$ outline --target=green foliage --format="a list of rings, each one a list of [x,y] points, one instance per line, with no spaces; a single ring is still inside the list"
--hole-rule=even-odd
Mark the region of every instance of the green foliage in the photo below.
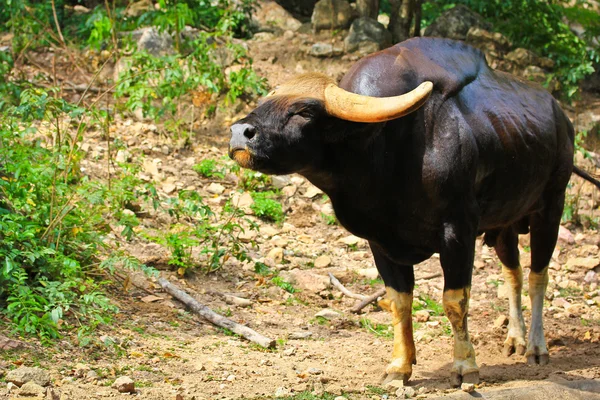
[[[429,297],[428,295],[422,294],[417,301],[413,302],[413,311],[425,310],[429,311],[431,315],[436,316],[444,316],[444,310],[442,305]]]
[[[359,321],[361,327],[374,334],[377,336],[388,338],[393,338],[394,333],[391,325],[374,323],[367,318],[363,316]]]
[[[298,290],[290,283],[285,281],[278,275],[277,271],[271,270],[268,266],[263,263],[259,262],[255,262],[254,270],[257,275],[264,277],[271,277],[270,282],[291,294],[298,292]]]
[[[337,225],[337,220],[335,216],[336,215],[330,215],[323,213],[321,213],[321,216],[327,225]]]
[[[58,128],[53,133],[55,146],[46,146],[32,127],[24,127],[23,123],[37,119],[52,123],[61,118],[75,118],[86,111],[55,98],[40,89],[22,91],[19,107],[13,107],[0,116],[0,222],[0,258],[2,265],[0,272],[0,297],[6,317],[13,321],[15,330],[19,333],[37,335],[44,342],[59,337],[59,329],[75,329],[71,322],[78,321],[80,345],[89,340],[88,334],[96,325],[107,323],[110,313],[117,310],[102,293],[103,282],[90,279],[87,274],[97,262],[103,233],[109,231],[102,214],[108,210],[104,204],[111,201],[100,187],[79,176],[79,156],[70,135],[62,136]]]
[[[247,191],[264,191],[270,189],[272,184],[272,180],[270,176],[252,170],[244,169],[240,178],[240,182],[239,184],[241,188]]]
[[[423,12],[426,20],[432,20],[434,16],[427,13],[439,14],[442,10],[458,4],[462,4],[479,13],[492,23],[495,30],[504,34],[512,41],[515,46],[530,49],[543,56],[549,57],[556,62],[554,74],[562,86],[562,91],[568,99],[573,97],[577,91],[579,81],[588,75],[594,72],[593,63],[600,62],[600,54],[597,48],[590,47],[591,42],[587,43],[572,32],[564,19],[568,17],[583,24],[585,28],[589,30],[591,35],[600,29],[600,16],[582,6],[583,2],[579,2],[574,5],[565,1],[550,2],[543,0],[436,0],[426,3]]]
[[[207,178],[216,178],[223,179],[225,176],[225,171],[224,167],[220,165],[218,161],[213,159],[204,159],[198,164],[193,166],[193,170],[203,176]]]
[[[279,223],[283,221],[284,215],[281,203],[273,199],[276,195],[272,192],[253,192],[252,195],[254,202],[250,207],[256,216],[264,220]]]

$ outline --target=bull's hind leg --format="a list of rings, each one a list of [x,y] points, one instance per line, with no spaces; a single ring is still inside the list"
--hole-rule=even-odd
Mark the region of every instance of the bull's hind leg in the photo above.
[[[386,298],[380,301],[381,307],[391,312],[392,316],[394,335],[392,358],[391,362],[386,369],[385,383],[394,380],[401,380],[406,384],[412,374],[412,365],[416,363],[416,352],[413,338],[412,315],[412,306],[414,282],[414,273],[413,266],[400,265],[391,261],[377,246],[372,244],[371,247],[378,270],[384,281],[386,288]]]
[[[549,363],[549,356],[544,334],[543,321],[543,305],[548,279],[548,268],[557,240],[560,221],[564,203],[564,192],[554,193],[546,196],[544,207],[540,212],[533,214],[530,218],[531,246],[531,271],[529,277],[529,293],[531,300],[532,315],[526,355],[529,364],[538,364],[543,365]]]
[[[504,343],[503,355],[508,356],[516,352],[518,355],[522,355],[526,352],[525,325],[522,310],[521,295],[523,284],[523,272],[519,262],[518,240],[518,236],[513,227],[507,227],[499,235],[496,242],[495,247],[496,252],[503,265],[502,269],[506,284],[509,286],[509,327],[507,337]]]
[[[470,292],[477,226],[477,220],[472,213],[466,212],[452,216],[443,226],[442,248],[440,252],[440,259],[444,274],[445,286],[444,284],[443,303],[444,309],[453,329],[454,337],[454,361],[451,371],[451,385],[459,386],[463,383],[479,383],[479,369],[476,363],[474,349],[470,341],[467,322],[470,296]],[[456,204],[456,212],[469,203]]]

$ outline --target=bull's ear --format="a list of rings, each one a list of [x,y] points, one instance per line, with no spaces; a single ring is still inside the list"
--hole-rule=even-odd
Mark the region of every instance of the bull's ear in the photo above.
[[[296,116],[300,116],[304,118],[313,120],[317,118],[327,114],[324,102],[318,99],[312,98],[300,98],[291,104],[288,109],[288,117]]]

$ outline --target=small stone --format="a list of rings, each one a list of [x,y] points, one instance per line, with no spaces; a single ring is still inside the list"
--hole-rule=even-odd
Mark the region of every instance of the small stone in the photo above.
[[[287,349],[286,348],[283,352],[283,355],[286,356],[291,356],[295,354],[296,352],[296,348],[292,347]]]
[[[135,385],[134,381],[130,378],[126,376],[121,376],[115,380],[111,387],[117,389],[118,392],[123,393],[135,393]]]
[[[8,372],[5,378],[6,382],[11,382],[18,386],[21,386],[26,383],[31,381],[41,386],[46,386],[50,384],[50,378],[47,372],[37,367],[22,367]]]
[[[582,267],[591,270],[600,264],[600,259],[593,257],[574,257],[568,259],[565,267]]]
[[[320,189],[315,186],[313,186],[311,185],[304,194],[304,197],[312,199],[318,195],[323,193]]]
[[[96,371],[92,370],[91,370],[87,372],[86,376],[86,380],[88,381],[92,381],[97,380],[99,379],[99,375]]]
[[[338,242],[345,244],[349,246],[357,245],[361,239],[356,236],[352,235],[348,235],[350,236],[347,236],[338,240]]]
[[[8,382],[7,385],[7,393],[11,394],[10,393],[11,391],[16,389],[17,387],[18,389],[18,386],[11,382]]]
[[[230,375],[228,375],[226,379],[227,381],[232,382],[236,379],[236,376],[232,374]]]
[[[306,339],[310,338],[313,334],[312,332],[308,331],[298,331],[300,332],[295,332],[291,333],[288,335],[288,339],[293,340],[299,340]]]
[[[494,322],[493,326],[495,329],[499,329],[507,325],[509,321],[507,317],[504,315],[499,315]]]
[[[284,252],[282,248],[276,247],[275,247],[268,253],[267,258],[269,258],[273,260],[277,264],[281,263],[283,260]]]
[[[404,382],[401,380],[397,379],[389,381],[385,385],[385,389],[390,390],[396,391],[404,387]]]
[[[341,314],[333,310],[329,309],[324,309],[315,314],[315,317],[321,317],[326,319],[329,320],[335,319],[341,317]]]
[[[294,32],[290,30],[286,30],[283,35],[284,40],[291,40],[294,36]]]
[[[272,176],[272,185],[277,189],[282,189],[288,185],[290,184],[291,180],[289,175],[275,175],[277,176]]]
[[[377,279],[379,273],[377,269],[378,268],[364,268],[362,269],[357,270],[358,274],[368,279]]]
[[[323,373],[323,371],[322,370],[317,368],[312,367],[308,369],[307,372],[312,375],[319,375]]]
[[[292,393],[290,389],[285,387],[280,387],[276,389],[274,395],[277,398],[282,397],[286,397],[291,395]]]
[[[272,237],[279,234],[279,231],[271,226],[269,225],[262,225],[259,230],[261,235],[267,236],[268,237]]]
[[[502,284],[498,286],[497,293],[497,297],[500,299],[508,298],[509,292],[509,285],[505,284]]]
[[[461,390],[468,393],[472,393],[475,389],[475,385],[476,384],[463,382],[461,385]]]
[[[118,163],[123,163],[128,162],[131,157],[131,153],[130,155],[129,151],[121,149],[120,151],[119,149],[115,157],[115,161]]]
[[[34,381],[29,381],[22,385],[19,391],[19,395],[22,396],[43,396],[46,392],[45,388],[38,384],[33,382]]]
[[[164,183],[162,187],[163,191],[167,194],[169,194],[173,193],[176,189],[176,185],[172,183]]]
[[[282,194],[289,198],[293,196],[294,196],[297,191],[297,186],[295,185],[288,185],[281,189]]]
[[[587,272],[584,278],[584,281],[589,284],[590,283],[595,282],[597,279],[597,274],[596,272],[592,270]]]
[[[250,242],[256,238],[257,234],[258,233],[254,230],[247,229],[243,232],[242,232],[238,235],[238,239],[243,242],[246,243]]]
[[[206,188],[207,192],[211,193],[212,194],[221,194],[223,193],[225,189],[224,186],[218,183],[213,182]]]
[[[416,393],[414,388],[406,386],[408,387],[403,387],[398,389],[396,392],[396,396],[399,398],[410,398],[414,397],[415,393]]]
[[[428,310],[419,310],[414,313],[415,318],[417,322],[426,322],[429,320],[430,316],[430,314]]]
[[[73,369],[73,373],[74,377],[78,378],[82,378],[90,371],[90,367],[88,365],[80,363],[77,363]]]
[[[323,255],[314,260],[314,267],[317,268],[324,268],[330,265],[332,260],[330,259],[332,258],[326,255]]]

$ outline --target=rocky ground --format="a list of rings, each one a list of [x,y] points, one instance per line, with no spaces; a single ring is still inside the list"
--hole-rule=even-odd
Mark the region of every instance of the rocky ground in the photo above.
[[[249,248],[253,262],[227,261],[222,269],[207,275],[198,270],[183,278],[168,266],[169,250],[139,238],[127,243],[116,231],[107,240],[160,270],[162,275],[212,309],[277,341],[275,349],[265,349],[214,326],[185,309],[183,305],[162,291],[154,279],[137,272],[121,271],[131,284],[111,288],[111,296],[120,310],[111,326],[101,326],[92,346],[78,347],[66,339],[54,347],[42,347],[34,341],[17,350],[5,350],[2,366],[6,383],[0,389],[0,396],[7,398],[97,399],[102,398],[187,399],[267,399],[271,398],[324,399],[377,399],[396,398],[396,389],[381,387],[381,377],[391,354],[392,338],[389,315],[375,305],[368,305],[359,316],[348,311],[357,302],[330,285],[329,272],[355,294],[370,295],[382,287],[366,242],[353,236],[333,222],[331,204],[321,192],[299,175],[275,178],[272,185],[279,190],[286,215],[282,224],[265,223],[248,211],[248,215],[261,229],[245,233],[241,240],[258,244]],[[597,195],[591,185],[573,177],[568,204],[581,212],[583,225],[563,225],[551,266],[545,313],[546,334],[552,363],[545,366],[528,366],[522,356],[503,357],[502,347],[507,331],[507,299],[500,264],[493,250],[478,241],[470,311],[470,330],[481,370],[481,383],[475,389],[482,392],[526,386],[549,380],[560,388],[600,377],[600,291],[598,287],[600,235],[592,223],[599,213]],[[182,189],[197,191],[214,210],[221,210],[232,196],[246,209],[252,199],[239,187],[239,177],[229,172],[223,179],[203,178],[191,168],[206,158],[218,160],[226,155],[227,125],[250,110],[253,104],[240,104],[210,120],[201,121],[194,127],[195,137],[190,146],[161,135],[161,127],[131,118],[117,119],[111,131],[122,143],[121,150],[110,157],[140,165],[139,178],[156,184],[162,196],[173,197]],[[451,327],[441,311],[442,280],[438,257],[434,257],[416,267],[415,335],[418,361],[408,388],[400,389],[400,397],[432,398],[455,393],[448,381],[452,355]],[[316,44],[326,42],[335,48],[344,38],[324,32],[316,35],[289,30],[278,34],[264,33],[248,43],[258,71],[274,85],[299,72],[322,71],[338,79],[358,56],[354,54],[328,58],[306,56]],[[84,140],[82,171],[94,179],[105,179],[108,151],[103,133],[90,131]],[[588,97],[584,107],[571,110],[573,119],[587,125],[598,119],[598,98]],[[173,223],[172,216],[148,212],[138,230],[166,230]],[[528,236],[519,239],[523,267],[530,265]],[[593,159],[577,161],[593,172],[598,172]],[[272,271],[267,277],[256,270],[257,260]],[[525,289],[525,320],[530,320],[529,304]],[[272,278],[275,274],[290,285],[276,285]],[[4,340],[0,345],[7,349],[20,344]],[[247,301],[239,302],[220,294],[230,294]]]

